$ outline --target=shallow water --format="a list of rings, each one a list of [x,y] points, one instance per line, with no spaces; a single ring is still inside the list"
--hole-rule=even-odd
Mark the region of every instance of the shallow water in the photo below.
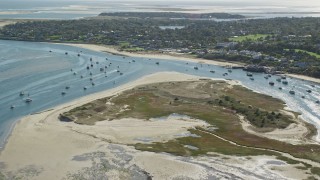
[[[226,76],[222,74],[228,71],[222,67],[210,65],[193,63],[187,63],[180,61],[174,61],[150,59],[134,57],[125,57],[97,52],[79,48],[62,45],[43,43],[8,41],[0,41],[0,141],[2,145],[14,121],[20,117],[41,111],[86,95],[112,88],[139,78],[145,75],[163,71],[173,71],[195,75],[216,78],[225,78],[239,80],[244,85],[256,91],[271,95],[281,99],[287,103],[289,108],[302,113],[302,117],[308,121],[314,123],[320,130],[320,105],[314,102],[320,99],[320,85],[318,84],[313,87],[314,83],[295,79],[287,78],[289,84],[286,86],[276,82],[277,76],[273,76],[268,80],[264,79],[265,74],[254,74],[255,81],[251,81],[243,70],[234,70]],[[89,70],[85,69],[90,63],[90,58],[92,58],[94,67]],[[29,104],[24,101],[28,95],[33,101]],[[288,92],[293,88],[297,94],[291,96]],[[100,71],[100,67],[104,67],[107,66],[106,73]],[[276,83],[273,87],[268,85],[269,80]],[[20,91],[25,91],[25,96],[19,96]],[[90,77],[96,85],[91,85]],[[307,93],[306,89],[311,89],[312,93]],[[283,87],[283,91],[278,89],[279,86]],[[195,71],[194,66],[200,67]],[[125,73],[121,76],[118,71]],[[67,93],[64,95],[60,94],[63,91]],[[16,108],[10,109],[11,104]],[[216,73],[209,73],[212,69]],[[70,89],[65,89],[66,86],[70,86]],[[158,66],[154,62],[160,62]],[[87,86],[87,90],[82,89]],[[304,95],[305,99],[300,98]],[[68,51],[68,55],[64,54]]]

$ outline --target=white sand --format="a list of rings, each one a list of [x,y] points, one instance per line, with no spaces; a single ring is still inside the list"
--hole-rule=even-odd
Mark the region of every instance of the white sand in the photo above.
[[[186,56],[186,55],[175,53],[166,54],[156,53],[144,53],[146,52],[137,53],[121,51],[118,51],[115,46],[108,46],[89,44],[78,44],[66,43],[62,43],[62,44],[88,49],[95,51],[99,51],[117,54],[121,55],[134,57],[151,58],[157,59],[174,60],[188,61],[190,62],[203,63],[221,66],[232,66],[234,67],[243,66],[235,63],[226,62],[223,62],[211,60],[207,60],[198,58],[194,58]]]
[[[6,25],[13,24],[15,23],[15,21],[7,20],[0,20],[0,28],[1,28]],[[0,15],[1,15],[1,14],[0,13]]]
[[[76,163],[71,160],[73,156],[89,152],[93,152],[97,150],[101,142],[105,142],[104,138],[98,139],[99,133],[90,135],[79,133],[71,129],[80,129],[79,126],[73,123],[63,123],[58,120],[59,114],[81,105],[100,98],[110,96],[139,85],[157,82],[169,81],[196,80],[198,77],[171,72],[164,72],[146,76],[135,81],[110,90],[90,95],[54,108],[50,111],[46,111],[41,113],[24,117],[15,127],[5,147],[0,156],[0,162],[4,162],[6,166],[5,171],[16,172],[30,165],[34,165],[39,169],[45,170],[35,179],[46,179],[50,177],[53,179],[60,179],[65,176],[69,172],[74,172],[82,167],[89,166],[87,163]],[[189,126],[182,123],[176,123],[176,127],[182,128],[174,131],[180,132],[187,127],[194,125],[199,125],[199,123],[189,123]],[[126,131],[133,133],[127,124],[127,128],[119,126],[121,132]],[[161,135],[162,129],[153,128],[153,132],[159,132],[152,135]],[[122,138],[117,139],[118,132],[111,139],[120,142]],[[136,135],[132,134],[132,137],[137,137],[142,134]],[[116,126],[108,128],[113,128],[117,131]],[[166,122],[170,124],[174,126],[170,121]],[[118,122],[111,122],[110,124],[115,124]],[[170,125],[164,125],[166,128]]]
[[[243,62],[238,64],[236,63],[228,62],[224,62],[212,60],[208,60],[197,58],[193,58],[184,54],[174,53],[160,54],[162,53],[147,53],[143,52],[139,53],[133,52],[118,51],[115,46],[108,46],[89,44],[78,44],[66,43],[62,43],[62,44],[88,49],[95,51],[99,51],[117,54],[121,55],[134,57],[151,58],[157,59],[174,60],[188,61],[190,62],[203,63],[221,66],[231,66],[235,67],[244,66]],[[320,83],[320,79],[302,75],[292,74],[285,74],[288,76],[296,78],[313,82]]]
[[[313,82],[320,83],[320,79],[307,76],[295,74],[285,74],[285,75],[295,78],[304,80]]]
[[[167,81],[178,81],[195,80],[199,77],[171,72],[163,72],[144,77],[132,82],[113,89],[87,96],[59,106],[47,111],[25,117],[16,125],[4,149],[0,155],[0,171],[5,174],[11,176],[19,177],[23,179],[61,179],[65,177],[70,173],[73,174],[86,167],[94,167],[95,163],[91,162],[103,162],[93,158],[83,159],[83,156],[88,153],[102,153],[106,160],[110,160],[110,163],[117,161],[124,164],[123,171],[119,165],[115,164],[113,165],[120,168],[108,168],[106,174],[112,179],[126,179],[131,176],[128,173],[129,169],[136,166],[148,172],[155,179],[171,179],[177,177],[198,179],[202,177],[204,178],[210,175],[215,175],[221,178],[236,176],[239,177],[246,177],[248,173],[254,178],[253,174],[266,174],[276,177],[287,176],[279,171],[275,171],[265,165],[267,161],[261,161],[258,167],[255,162],[266,157],[255,157],[255,161],[246,161],[241,157],[236,157],[228,156],[229,160],[227,162],[225,157],[217,157],[203,156],[191,159],[182,157],[177,157],[166,154],[159,154],[137,151],[133,147],[124,145],[120,146],[109,142],[126,143],[135,142],[135,137],[151,137],[159,141],[171,139],[175,133],[186,132],[186,128],[206,124],[203,122],[192,119],[172,119],[161,122],[153,120],[147,122],[142,120],[132,119],[115,120],[110,122],[101,122],[91,127],[78,125],[72,122],[62,122],[58,120],[59,114],[96,99],[117,94],[125,90],[130,89],[138,85]],[[290,165],[284,165],[287,169],[285,173],[297,171]],[[301,169],[302,173],[298,173],[296,178],[300,179],[305,178],[305,174]],[[272,157],[268,157],[270,160],[275,159]],[[99,173],[92,173],[98,176]],[[130,160],[130,156],[134,157]]]
[[[188,129],[198,126],[201,127],[210,126],[203,121],[192,119],[169,118],[166,120],[148,120],[129,118],[124,119],[109,121],[103,121],[99,122],[92,126],[82,125],[73,125],[71,130],[84,134],[97,137],[105,140],[111,143],[130,144],[140,143],[144,143],[144,138],[146,142],[165,142],[171,139],[173,139],[182,134],[188,133]]]

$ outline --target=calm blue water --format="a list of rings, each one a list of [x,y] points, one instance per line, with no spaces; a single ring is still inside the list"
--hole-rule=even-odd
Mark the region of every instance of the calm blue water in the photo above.
[[[189,9],[192,11],[199,11],[204,10],[207,12],[224,12],[244,15],[255,18],[291,17],[306,17],[304,16],[320,17],[320,4],[318,0],[309,0],[307,4],[303,1],[281,0],[283,1],[273,0],[266,1],[246,0],[239,1],[229,0],[211,0],[189,1],[163,1],[121,0],[117,1],[93,0],[88,1],[86,0],[0,0],[0,19],[76,19],[84,17],[90,17],[95,16],[103,12],[124,12],[141,11],[145,12],[156,11],[164,11],[160,8],[178,8]]]
[[[320,99],[320,86],[318,83],[315,87],[311,87],[312,83],[295,79],[288,79],[289,85],[285,86],[276,82],[276,75],[270,79],[276,83],[274,87],[268,85],[269,80],[264,79],[265,74],[254,74],[255,81],[251,81],[243,70],[235,70],[227,76],[222,76],[223,73],[227,72],[226,68],[211,65],[191,63],[186,64],[185,62],[177,61],[160,60],[117,56],[69,46],[44,43],[5,41],[0,40],[0,142],[2,145],[14,121],[25,115],[35,113],[40,111],[92,93],[112,88],[136,79],[142,76],[162,71],[173,71],[202,76],[218,78],[226,78],[239,80],[246,86],[254,90],[280,98],[286,102],[289,107],[303,114],[303,118],[315,124],[320,130],[320,105],[315,103],[315,99]],[[87,65],[90,65],[90,58],[92,58],[94,67],[87,70]],[[24,101],[28,95],[33,101],[29,104]],[[291,95],[288,93],[293,87],[297,95]],[[100,67],[104,67],[107,66],[106,73],[100,71]],[[19,96],[20,91],[25,91],[25,96]],[[307,94],[306,89],[311,89],[313,93]],[[12,110],[9,108],[12,104],[16,107]],[[61,91],[66,91],[66,95],[62,96]],[[194,70],[194,66],[198,66],[200,70]],[[209,73],[210,69],[216,71],[216,73]],[[91,85],[90,77],[96,85]],[[300,98],[303,94],[307,97],[304,99]],[[118,69],[125,74],[120,75]],[[66,90],[65,86],[70,86],[70,89]],[[279,86],[283,87],[282,91],[278,89]],[[160,66],[154,63],[160,61]],[[77,53],[81,53],[79,58]],[[87,90],[82,89],[86,86]],[[68,51],[68,55],[64,54]]]

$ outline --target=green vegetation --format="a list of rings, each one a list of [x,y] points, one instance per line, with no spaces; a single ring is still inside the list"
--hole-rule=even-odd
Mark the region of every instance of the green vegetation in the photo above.
[[[316,175],[320,177],[320,168],[318,167],[312,167],[311,169],[311,173]]]
[[[187,115],[194,118],[203,120],[210,124],[213,128],[203,129],[191,129],[190,131],[198,137],[184,137],[162,143],[144,144],[135,144],[136,149],[158,152],[166,152],[178,155],[194,155],[205,154],[209,152],[216,152],[231,155],[254,155],[263,154],[276,155],[281,159],[293,164],[297,163],[297,161],[283,157],[276,153],[266,150],[259,150],[249,147],[255,147],[286,152],[296,157],[313,160],[320,163],[320,146],[311,144],[309,145],[294,145],[253,135],[248,133],[243,130],[239,119],[238,114],[242,115],[261,131],[269,131],[275,128],[284,128],[293,122],[290,117],[283,114],[279,111],[284,107],[283,102],[268,96],[256,93],[242,87],[238,86],[229,87],[227,83],[220,81],[201,80],[203,81],[187,82],[161,83],[148,85],[139,87],[126,91],[119,96],[100,99],[72,110],[62,115],[78,123],[91,124],[100,120],[110,119],[108,120],[130,117],[146,119],[167,116],[173,113]],[[243,146],[237,146],[214,136],[215,135]],[[199,148],[196,150],[190,149],[185,145],[189,145]],[[256,114],[258,108],[260,115]]]
[[[313,56],[317,58],[320,58],[320,54],[312,52],[311,52],[304,50],[298,49],[294,49],[295,52],[300,53],[306,53],[310,55],[311,56]],[[285,49],[285,50],[290,51],[289,49]]]
[[[0,172],[0,180],[5,180],[6,179],[4,175]]]
[[[246,148],[240,147],[230,143],[224,141],[214,136],[200,131],[196,129],[197,130],[190,130],[191,133],[200,136],[198,137],[184,137],[169,141],[164,143],[144,144],[140,143],[135,145],[135,148],[140,150],[158,152],[165,152],[181,156],[186,156],[190,155],[194,156],[197,155],[206,154],[209,152],[215,152],[227,155],[243,156],[254,155],[278,155],[280,154],[262,150],[258,150],[251,148]],[[190,145],[198,148],[198,150],[193,150],[186,147],[186,145]]]
[[[229,37],[229,41],[241,42],[246,41],[261,41],[265,39],[268,35],[269,34],[252,34],[243,36],[238,36],[230,38]]]
[[[201,58],[250,64],[272,67],[270,71],[275,72],[279,71],[305,75],[320,78],[320,63],[319,59],[320,51],[319,45],[320,39],[320,18],[283,18],[261,19],[241,21],[224,21],[218,22],[207,19],[213,18],[241,18],[236,15],[232,15],[223,13],[205,14],[171,13],[156,13],[123,12],[119,13],[106,13],[97,18],[76,20],[62,20],[47,21],[37,20],[24,22],[8,25],[0,29],[0,39],[33,41],[65,42],[98,44],[115,46],[124,51],[178,52],[180,52]],[[160,26],[181,26],[185,28],[167,29],[161,29]]]

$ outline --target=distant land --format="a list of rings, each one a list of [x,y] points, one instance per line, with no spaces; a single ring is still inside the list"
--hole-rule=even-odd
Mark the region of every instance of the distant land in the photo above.
[[[320,18],[313,17],[295,18],[246,19],[244,16],[225,13],[204,13],[200,14],[188,13],[160,12],[119,12],[117,13],[102,13],[97,17],[75,20],[27,20],[23,22],[8,25],[0,29],[0,39],[46,42],[84,43],[114,46],[121,51],[146,53],[159,53],[176,54],[218,61],[222,61],[250,65],[250,68],[245,69],[252,71],[278,74],[285,73],[304,75],[316,78],[320,78],[320,42],[319,27]],[[214,21],[213,19],[223,20],[221,21]]]
[[[99,14],[99,16],[103,16],[120,17],[124,17],[131,18],[129,17],[144,18],[160,18],[179,19],[215,19],[213,18],[220,19],[242,19],[246,17],[238,14],[220,13],[188,13],[168,12],[115,12],[113,13],[103,13]]]

